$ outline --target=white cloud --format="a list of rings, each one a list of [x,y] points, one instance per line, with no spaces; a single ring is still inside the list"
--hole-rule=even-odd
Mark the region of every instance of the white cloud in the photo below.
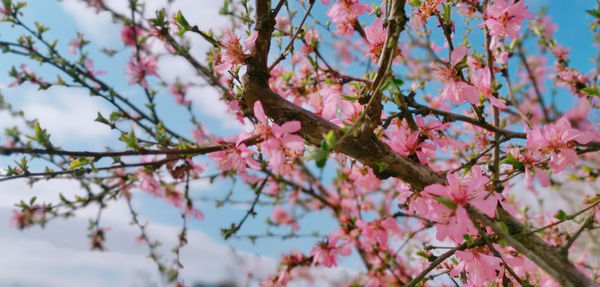
[[[94,10],[88,8],[86,4],[82,1],[72,0],[66,0],[61,3],[62,8],[70,15],[71,15],[76,22],[81,32],[90,37],[97,43],[104,45],[114,44],[120,38],[118,37],[120,26],[112,22],[110,14],[106,12],[98,14],[96,14]]]
[[[38,119],[42,128],[46,129],[51,136],[50,139],[53,144],[65,148],[77,148],[84,143],[88,149],[103,148],[108,142],[109,136],[118,137],[118,132],[110,130],[108,126],[94,121],[98,112],[108,115],[110,111],[100,99],[92,97],[85,90],[55,86],[47,90],[41,91],[29,86],[23,86],[16,88],[5,90],[4,99],[13,105],[14,110],[23,110],[26,120]],[[5,112],[0,112],[0,129],[16,126],[27,134],[31,134],[23,119],[14,117]]]
[[[203,114],[219,120],[221,127],[229,129],[242,130],[244,126],[238,121],[234,115],[228,112],[229,108],[227,104],[220,99],[220,96],[215,89],[202,87],[203,88],[190,88],[188,91],[188,96],[192,101],[195,107]]]
[[[99,111],[107,116],[109,110],[101,103],[99,98],[93,98],[86,92],[82,89],[78,89],[59,87],[53,87],[46,91],[39,91],[32,89],[25,90],[25,102],[21,108],[29,119],[34,118],[39,119],[41,126],[47,130],[51,136],[51,140],[55,145],[64,146],[74,146],[75,143],[85,143],[89,147],[99,148],[104,146],[106,138],[111,132],[109,127],[105,125],[94,121]]]

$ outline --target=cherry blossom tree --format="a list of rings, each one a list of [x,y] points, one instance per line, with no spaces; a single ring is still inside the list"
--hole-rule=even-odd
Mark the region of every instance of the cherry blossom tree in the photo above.
[[[78,181],[88,195],[69,198],[57,192],[55,201],[47,202],[24,198],[15,208],[11,226],[21,229],[66,217],[90,205],[100,209],[88,232],[92,249],[102,249],[110,228],[101,222],[101,210],[119,200],[129,203],[132,224],[139,227],[139,241],[146,245],[166,284],[181,286],[179,252],[185,252],[187,220],[212,220],[195,201],[189,184],[199,180],[242,182],[253,195],[244,217],[221,230],[224,239],[238,236],[257,213],[268,213],[268,224],[286,233],[283,238],[297,237],[305,230],[301,218],[316,212],[335,221],[339,227],[313,237],[313,250],[288,250],[269,278],[257,278],[262,286],[281,286],[307,275],[306,270],[339,266],[354,253],[364,264],[348,282],[354,286],[595,286],[600,284],[598,231],[600,224],[600,152],[598,69],[586,74],[569,65],[569,50],[553,37],[557,27],[543,11],[533,14],[526,0],[278,0],[215,0],[231,24],[213,31],[187,20],[194,11],[173,11],[168,7],[148,13],[142,0],[129,0],[129,11],[116,10],[108,0],[81,0],[97,13],[108,13],[121,27],[122,50],[102,49],[106,55],[127,54],[129,59],[119,71],[96,71],[87,36],[79,33],[72,39],[51,39],[44,24],[25,22],[26,2],[2,0],[2,24],[23,34],[15,39],[0,38],[2,52],[41,64],[8,68],[13,87],[30,84],[44,91],[58,86],[84,90],[112,106],[112,114],[99,113],[95,121],[118,133],[118,144],[108,150],[86,151],[60,148],[39,121],[27,121],[28,128],[5,128],[0,153],[18,159],[1,171],[0,182],[27,178],[35,190],[36,182],[66,178]],[[181,213],[183,221],[174,262],[163,260],[132,202],[140,191],[166,201]],[[230,137],[208,129],[193,107],[188,89],[199,86],[217,90],[229,113],[247,128]],[[157,62],[168,55],[183,60],[201,77],[198,83],[162,80]],[[157,107],[156,98],[168,94],[188,112],[189,130],[173,127]],[[525,193],[541,199],[545,193],[572,193],[577,198],[560,209],[545,208],[522,199]],[[111,73],[125,76],[139,97],[134,98],[106,80]],[[8,103],[2,100],[0,107],[16,118],[29,119]],[[600,7],[586,11],[596,20],[588,27],[595,33],[600,22]],[[211,48],[199,57],[190,39],[200,40]],[[43,79],[35,69],[51,68],[58,80]],[[220,205],[232,204],[231,194],[224,194]],[[571,108],[564,108],[568,101],[577,103]]]

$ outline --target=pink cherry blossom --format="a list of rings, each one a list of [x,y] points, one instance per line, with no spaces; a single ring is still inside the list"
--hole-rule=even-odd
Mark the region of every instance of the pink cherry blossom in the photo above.
[[[312,249],[310,255],[313,256],[313,264],[318,264],[323,265],[327,267],[333,267],[337,266],[338,256],[350,256],[352,251],[348,241],[343,242],[338,245],[339,237],[335,232],[328,236],[328,241],[320,243]]]
[[[191,215],[195,218],[199,220],[203,220],[204,218],[204,217],[203,213],[199,210],[194,208],[188,207],[186,207],[184,215],[187,216]]]
[[[479,104],[479,91],[473,86],[461,80],[457,76],[456,65],[464,59],[468,52],[468,48],[461,46],[455,48],[451,55],[450,65],[443,65],[439,64],[434,67],[434,77],[440,82],[444,83],[444,88],[442,89],[441,98],[445,100],[449,100],[454,104],[461,104],[467,101],[475,105]]]
[[[383,26],[383,21],[379,18],[375,18],[371,26],[364,28],[365,32],[368,42],[367,44],[369,49],[368,54],[369,58],[370,58],[375,62],[377,62],[381,53],[383,46],[385,42],[386,34],[386,30]]]
[[[498,194],[488,194],[485,188],[489,180],[482,168],[475,165],[472,169],[472,177],[459,178],[457,174],[451,173],[447,175],[448,185],[435,184],[425,187],[423,192],[425,197],[420,204],[433,204],[438,207],[429,215],[432,219],[437,221],[436,227],[438,231],[435,237],[439,240],[443,240],[448,237],[456,242],[462,242],[464,234],[476,234],[476,229],[467,214],[465,207],[468,204],[475,206],[488,216],[494,217],[497,204],[498,204]],[[450,207],[444,204],[435,204],[433,200],[427,200],[427,197],[434,199],[437,196],[443,198],[436,201],[442,202],[449,200],[456,204],[455,209],[450,209]]]
[[[158,68],[157,61],[156,57],[152,56],[140,56],[139,59],[137,57],[133,56],[127,64],[126,69],[126,75],[132,79],[129,82],[130,85],[138,83],[145,89],[149,89],[148,83],[146,79],[147,76],[151,76],[160,77],[157,73]]]
[[[405,120],[404,120],[392,125],[385,131],[389,139],[387,143],[394,151],[403,156],[410,156],[408,155],[416,154],[422,164],[427,163],[427,157],[435,151],[435,147],[431,143],[423,142],[420,139],[422,131],[412,131],[409,127]]]
[[[165,200],[168,203],[174,206],[174,207],[181,208],[185,206],[186,205],[186,201],[182,193],[178,191],[174,190],[169,190],[167,189],[165,193],[162,196]]]
[[[427,19],[437,11],[441,6],[443,0],[425,0],[420,2],[421,3],[417,10],[414,14],[410,19],[411,23],[416,27],[420,29],[427,23]]]
[[[103,0],[86,0],[83,2],[86,2],[88,6],[94,8],[96,11],[97,14],[102,8],[104,4],[103,5]]]
[[[289,32],[290,28],[290,21],[288,17],[283,17],[278,15],[275,17],[276,25],[275,27],[279,30],[285,32]]]
[[[91,75],[96,76],[105,75],[106,73],[106,71],[94,71],[94,61],[91,59],[87,59],[85,62],[85,67],[86,69]]]
[[[319,92],[319,93],[323,99],[323,106],[321,112],[321,116],[327,120],[331,120],[336,118],[337,112],[339,105],[339,103],[342,98],[342,85],[325,85]]]
[[[135,29],[128,25],[125,25],[121,30],[121,39],[126,46],[129,46],[136,47],[138,39],[139,39],[144,36],[145,33],[141,27],[135,27]]]
[[[42,206],[37,205],[33,205],[28,207],[21,211],[13,210],[13,214],[11,218],[11,227],[16,228],[22,229],[31,226],[36,223],[36,221],[40,220],[47,212]]]
[[[15,87],[20,85],[26,81],[30,81],[31,84],[37,85],[41,87],[45,87],[49,85],[48,84],[44,82],[42,77],[37,76],[37,74],[31,71],[29,67],[25,64],[21,64],[20,67],[22,71],[22,73],[17,73],[15,76],[16,80],[8,85],[9,88]]]
[[[558,28],[556,24],[552,22],[552,20],[550,16],[542,16],[544,17],[539,17],[535,19],[535,23],[541,30],[543,36],[548,39],[552,39],[553,38],[553,34],[557,31]]]
[[[301,51],[303,54],[307,55],[313,52],[314,51],[314,47],[317,46],[320,37],[318,31],[319,30],[314,29],[306,32],[304,39],[306,43],[302,48]]]
[[[377,220],[367,223],[361,219],[357,220],[356,225],[361,231],[361,235],[364,237],[365,243],[373,245],[378,244],[380,248],[384,249],[388,249],[388,234],[399,235],[402,231],[400,227],[394,218],[390,217],[382,220]]]
[[[514,0],[506,1],[508,0],[495,0],[493,6],[488,7],[485,12],[486,19],[484,23],[490,31],[490,35],[503,37],[504,36],[508,36],[513,38],[517,38],[523,22],[525,18],[532,19],[532,14],[527,11],[527,6],[524,6],[524,1],[515,2]]]
[[[276,223],[280,224],[291,225],[294,230],[299,230],[299,226],[296,220],[293,219],[289,212],[282,207],[280,206],[276,206],[273,210],[271,214],[271,220]]]
[[[227,171],[234,170],[241,173],[245,172],[248,168],[257,170],[260,169],[260,165],[252,156],[256,153],[248,148],[243,142],[242,144],[243,139],[238,138],[236,145],[231,147],[227,149],[215,152],[209,154],[209,156],[213,161],[217,163],[220,170],[223,171]]]
[[[507,109],[507,106],[499,99],[492,95],[491,82],[491,74],[490,70],[486,67],[476,70],[472,70],[471,75],[471,80],[473,84],[478,90],[481,95],[489,100],[492,106],[502,110]]]
[[[231,31],[227,31],[223,36],[220,42],[223,50],[220,54],[220,63],[214,66],[214,70],[221,73],[234,67],[234,66],[243,64],[245,60],[249,57],[249,52],[254,46],[256,40],[258,36],[258,32],[254,31],[249,37],[244,40],[244,46],[243,48],[240,42],[240,37]]]
[[[373,172],[373,170],[369,167],[360,168],[355,166],[352,170],[348,177],[349,179],[354,180],[355,185],[357,185],[360,189],[359,194],[363,194],[374,191],[378,189],[381,181],[377,178]]]
[[[362,14],[371,12],[371,7],[364,3],[360,3],[359,0],[338,0],[338,3],[334,4],[327,12],[327,16],[331,18],[332,22],[337,26],[336,34],[344,36],[351,36],[354,31],[354,26],[357,22],[358,16],[362,15]]]
[[[502,260],[499,258],[472,250],[464,250],[466,251],[457,250],[455,253],[456,257],[462,261],[451,271],[450,275],[457,276],[463,271],[468,273],[468,277],[469,283],[473,284],[473,286],[484,286],[489,283],[489,281],[502,276],[503,272],[503,268],[501,266]],[[496,275],[498,271],[500,275]]]
[[[78,54],[77,53],[77,50],[81,48],[83,41],[83,34],[79,33],[78,33],[76,38],[69,43],[69,52],[74,55]]]
[[[159,182],[151,173],[143,171],[144,170],[139,170],[137,173],[140,182],[136,187],[149,193],[157,197],[160,197],[164,193],[164,189]]]
[[[185,85],[178,82],[175,83],[171,84],[170,84],[168,89],[170,93],[174,96],[177,103],[184,106],[189,106],[191,102],[185,99],[185,96],[189,87],[189,85]]]
[[[572,128],[570,123],[564,116],[554,123],[546,125],[541,128],[535,128],[527,133],[527,148],[534,151],[539,151],[551,154],[551,159],[547,165],[556,172],[561,172],[570,164],[578,161],[578,157],[570,142],[576,141],[581,144],[586,144],[593,140],[597,140],[600,136],[599,132],[586,131],[582,131]]]
[[[332,44],[336,49],[337,54],[341,60],[344,65],[348,65],[353,62],[355,58],[352,53],[351,53],[353,49],[352,45],[349,44],[351,43],[340,42],[336,42]]]
[[[261,103],[260,101],[256,101],[254,105],[254,113],[256,117],[263,125],[254,130],[265,139],[262,144],[263,151],[269,156],[269,167],[276,169],[283,164],[287,156],[295,156],[300,155],[304,147],[304,139],[298,135],[292,134],[301,130],[301,123],[298,121],[290,121],[282,124],[281,126],[275,123],[273,123],[271,127],[268,126],[268,122]]]

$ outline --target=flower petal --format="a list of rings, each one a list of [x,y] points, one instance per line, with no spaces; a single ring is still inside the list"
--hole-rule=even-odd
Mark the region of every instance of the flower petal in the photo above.
[[[462,60],[467,54],[468,50],[469,49],[463,46],[458,46],[460,47],[456,47],[451,54],[451,67],[453,67],[455,66],[462,61]]]
[[[257,119],[264,124],[268,124],[267,120],[263,107],[260,101],[256,101],[253,108],[254,110],[254,114]]]

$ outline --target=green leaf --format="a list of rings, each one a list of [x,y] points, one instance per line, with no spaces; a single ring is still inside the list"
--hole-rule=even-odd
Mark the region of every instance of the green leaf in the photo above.
[[[451,19],[451,6],[449,5],[443,4],[443,16],[447,23],[450,23]]]
[[[568,216],[562,209],[558,211],[557,214],[554,215],[555,218],[561,221],[564,221],[568,219]]]
[[[64,85],[62,86],[66,85],[66,84],[62,78],[61,79],[60,75],[57,75],[57,77],[56,84],[59,85]]]
[[[402,79],[398,78],[395,78],[391,81],[395,84],[394,85],[398,87],[398,88],[404,84],[404,81]]]
[[[42,35],[45,32],[49,30],[49,28],[40,23],[36,21],[35,23],[34,23],[38,32],[38,35]]]
[[[227,14],[229,12],[229,8],[230,0],[225,0],[224,2],[223,0],[223,5],[219,11],[220,14],[223,15]]]
[[[336,146],[336,139],[335,134],[333,130],[331,130],[326,134],[324,138],[325,139],[325,143],[329,146],[327,147],[332,147],[332,148]]]
[[[516,170],[523,170],[525,166],[511,155],[513,154],[507,153],[507,158],[500,163],[512,165]]]
[[[501,221],[497,221],[496,223],[500,228],[501,229],[508,234],[509,232],[510,234],[509,228],[507,224]]]
[[[463,235],[463,237],[467,243],[468,245],[472,245],[473,243],[473,237],[471,235],[467,234]]]
[[[46,146],[50,143],[49,142],[50,135],[47,134],[46,129],[42,129],[38,122],[34,127],[34,134],[35,132],[34,140],[41,144],[41,145]]]
[[[416,255],[417,253],[417,255],[425,258],[429,258],[430,256],[427,252],[420,250],[421,251],[417,251]]]
[[[28,169],[28,162],[26,158],[27,157],[22,157],[20,161],[21,162],[16,162],[19,167],[22,171],[27,171]]]
[[[389,168],[389,164],[388,164],[384,162],[375,162],[375,164],[376,164],[378,168],[378,172],[380,173],[387,169],[388,166]]]
[[[84,166],[90,163],[90,161],[86,158],[78,158],[71,162],[70,168],[73,169],[79,167]]]
[[[166,20],[166,13],[164,9],[162,9],[157,11],[156,12],[156,18],[151,19],[149,20],[154,26],[159,27],[163,27],[167,25],[168,23]]]
[[[119,119],[123,117],[124,116],[122,112],[112,112],[109,117],[110,119],[110,121],[114,122],[114,121]]]
[[[318,167],[323,169],[326,164],[327,160],[329,156],[329,151],[327,147],[319,147],[315,148],[310,156],[310,159],[314,159],[317,166]]]
[[[504,248],[504,247],[508,246],[508,243],[506,239],[505,238],[501,238],[498,242],[499,245],[500,243],[500,246]]]
[[[586,10],[587,13],[592,16],[596,18],[600,19],[600,10],[596,9],[598,10]]]
[[[189,24],[185,18],[182,14],[181,11],[178,11],[178,12],[174,18],[175,22],[180,26],[180,30],[178,34],[180,36],[181,36],[186,32],[190,30],[191,28]]]
[[[133,130],[130,131],[130,132],[126,134],[122,134],[119,140],[123,141],[126,145],[128,147],[133,149],[137,151],[140,149],[138,140],[137,139]]]
[[[591,96],[600,97],[600,92],[597,88],[593,87],[586,87],[580,90],[586,94]]]
[[[95,120],[97,122],[103,123],[109,125],[111,125],[112,126],[110,122],[105,118],[103,116],[99,111],[98,114]]]
[[[457,208],[457,204],[451,200],[447,198],[439,196],[434,196],[434,200],[435,200],[440,203],[453,210]]]

